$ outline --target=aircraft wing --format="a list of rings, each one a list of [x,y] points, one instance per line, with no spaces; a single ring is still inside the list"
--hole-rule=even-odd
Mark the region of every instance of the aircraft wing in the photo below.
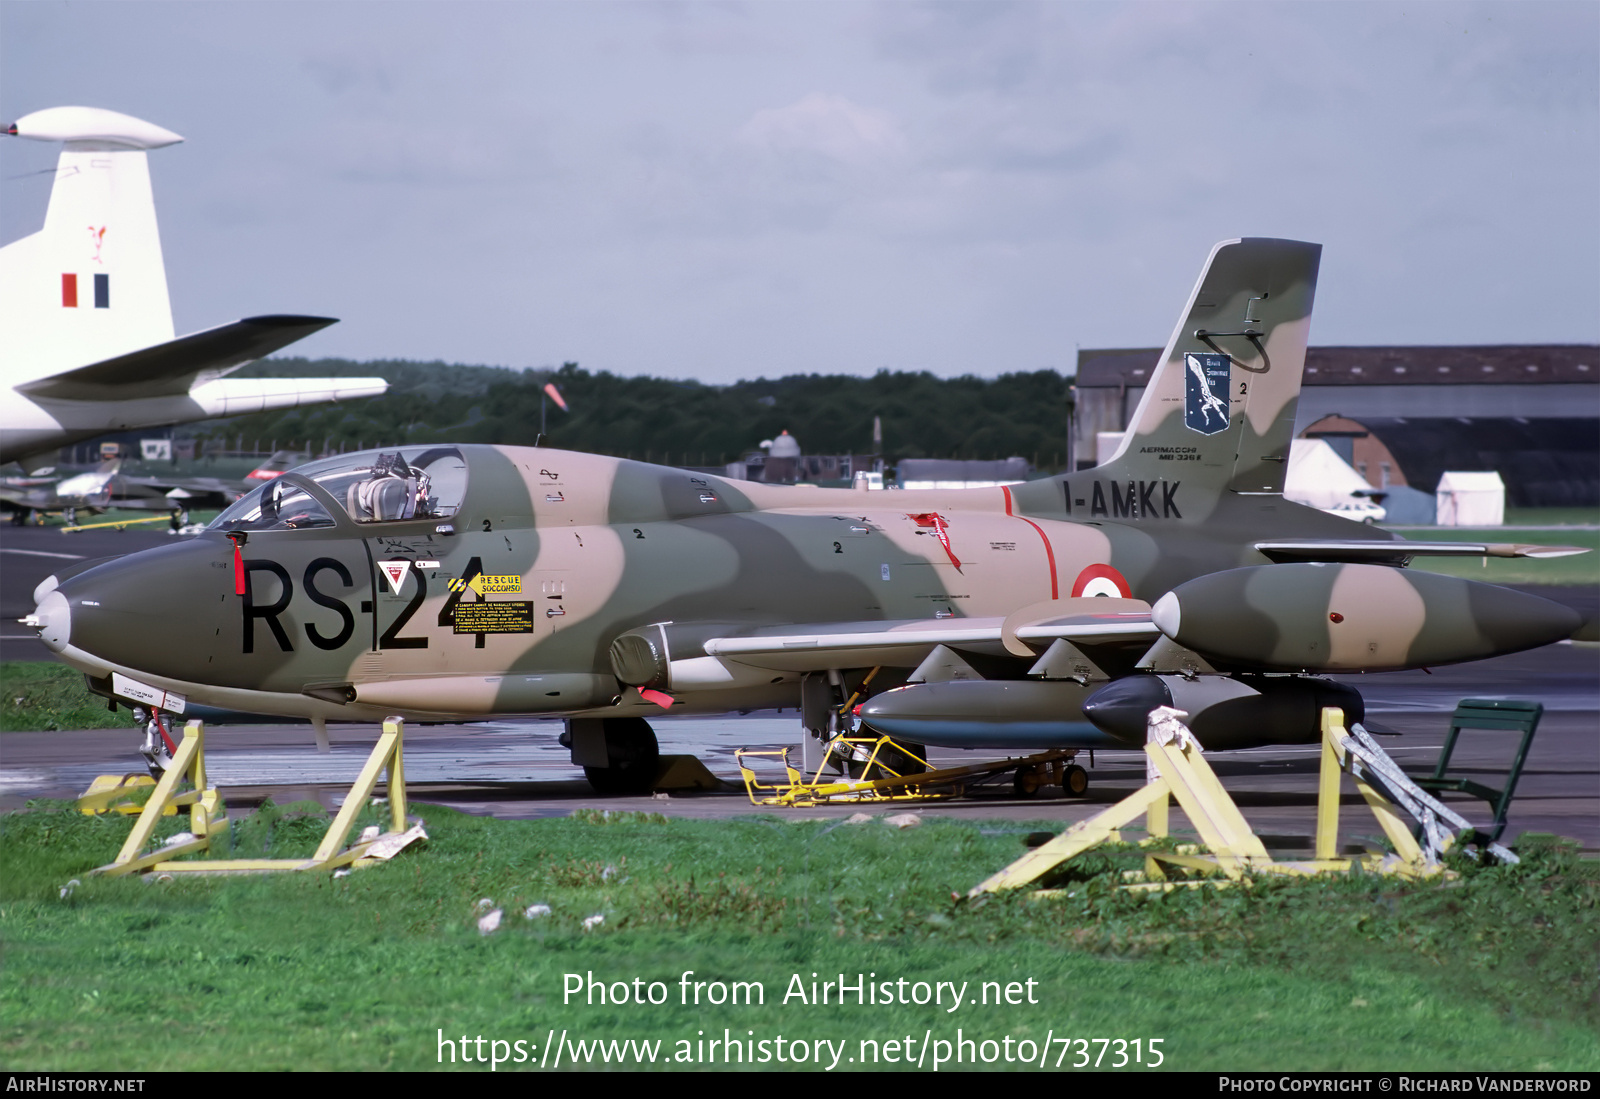
[[[1395,540],[1289,540],[1256,542],[1254,548],[1274,562],[1340,562],[1344,563],[1403,564],[1414,556],[1500,557],[1505,558],[1553,558],[1588,552],[1585,547],[1515,543],[1435,542]]]
[[[211,380],[337,322],[333,318],[287,315],[273,315],[248,318],[17,386],[17,391],[31,397],[67,400],[119,400],[187,394],[197,380]]]
[[[719,659],[777,671],[808,672],[877,666],[916,667],[939,645],[1000,656],[1007,653],[1005,633],[1010,632],[1026,644],[1042,648],[1060,638],[1084,645],[1150,643],[1162,636],[1151,621],[1148,608],[1095,612],[1061,606],[1065,613],[1018,623],[1011,618],[986,617],[808,624],[761,628],[742,635],[712,638],[704,643],[704,652]],[[1093,602],[1073,599],[1062,603]],[[1117,600],[1120,605],[1135,601]]]

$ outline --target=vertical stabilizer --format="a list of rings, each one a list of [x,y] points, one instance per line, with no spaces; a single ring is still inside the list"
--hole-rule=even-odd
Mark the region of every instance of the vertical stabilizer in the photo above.
[[[4,132],[16,137],[64,142],[43,229],[0,250],[0,331],[6,332],[5,381],[12,386],[171,340],[174,332],[147,161],[147,150],[182,141],[178,135],[130,116],[95,108],[65,107],[36,112],[18,120]]]
[[[1111,478],[1185,480],[1190,491],[1282,494],[1301,384],[1321,249],[1318,244],[1267,238],[1243,238],[1216,245],[1132,417],[1118,452],[1095,474]]]

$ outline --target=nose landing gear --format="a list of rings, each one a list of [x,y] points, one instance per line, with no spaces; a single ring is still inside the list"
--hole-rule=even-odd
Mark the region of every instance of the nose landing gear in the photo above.
[[[135,720],[145,722],[144,742],[139,750],[152,777],[159,780],[171,765],[176,748],[162,720],[161,710],[148,710],[143,707],[134,707]]]

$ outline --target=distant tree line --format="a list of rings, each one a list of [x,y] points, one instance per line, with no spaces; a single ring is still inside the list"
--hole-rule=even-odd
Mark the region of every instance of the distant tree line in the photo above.
[[[313,449],[443,441],[532,445],[539,433],[542,386],[554,380],[571,411],[546,405],[546,445],[680,465],[714,465],[731,461],[786,429],[808,454],[871,453],[873,416],[882,417],[885,461],[922,457],[980,459],[1023,456],[1040,468],[1060,468],[1065,459],[1070,378],[1052,370],[1006,374],[990,379],[967,376],[944,380],[929,373],[880,371],[869,377],[809,374],[715,386],[696,382],[589,372],[573,362],[548,372],[404,361],[280,358],[254,363],[234,376],[383,376],[392,384],[384,397],[242,417],[198,426],[198,436],[308,442]]]

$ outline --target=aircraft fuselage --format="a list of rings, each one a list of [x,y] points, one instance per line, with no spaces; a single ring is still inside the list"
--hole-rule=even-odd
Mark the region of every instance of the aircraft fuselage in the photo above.
[[[118,670],[211,705],[350,720],[398,711],[418,716],[556,712],[611,706],[619,692],[607,647],[624,631],[658,622],[715,622],[731,630],[775,624],[1001,617],[1022,606],[1067,596],[1086,567],[1117,567],[1133,594],[1151,598],[1176,580],[1241,563],[1240,550],[1195,531],[1186,537],[1181,575],[1149,551],[1160,528],[1182,537],[1182,481],[1129,487],[1087,477],[1073,481],[1089,514],[1082,523],[1016,516],[1010,489],[874,492],[757,485],[592,455],[542,449],[461,447],[471,474],[461,504],[451,516],[356,523],[337,499],[324,499],[331,525],[246,531],[235,565],[234,545],[220,525],[195,539],[109,562],[61,582],[57,598],[71,619],[61,656],[95,676]],[[795,706],[799,676],[774,673],[675,696],[689,710]],[[418,682],[418,697],[370,703],[329,701],[347,684],[363,699],[382,696],[377,683]],[[659,709],[623,701],[641,714]]]

